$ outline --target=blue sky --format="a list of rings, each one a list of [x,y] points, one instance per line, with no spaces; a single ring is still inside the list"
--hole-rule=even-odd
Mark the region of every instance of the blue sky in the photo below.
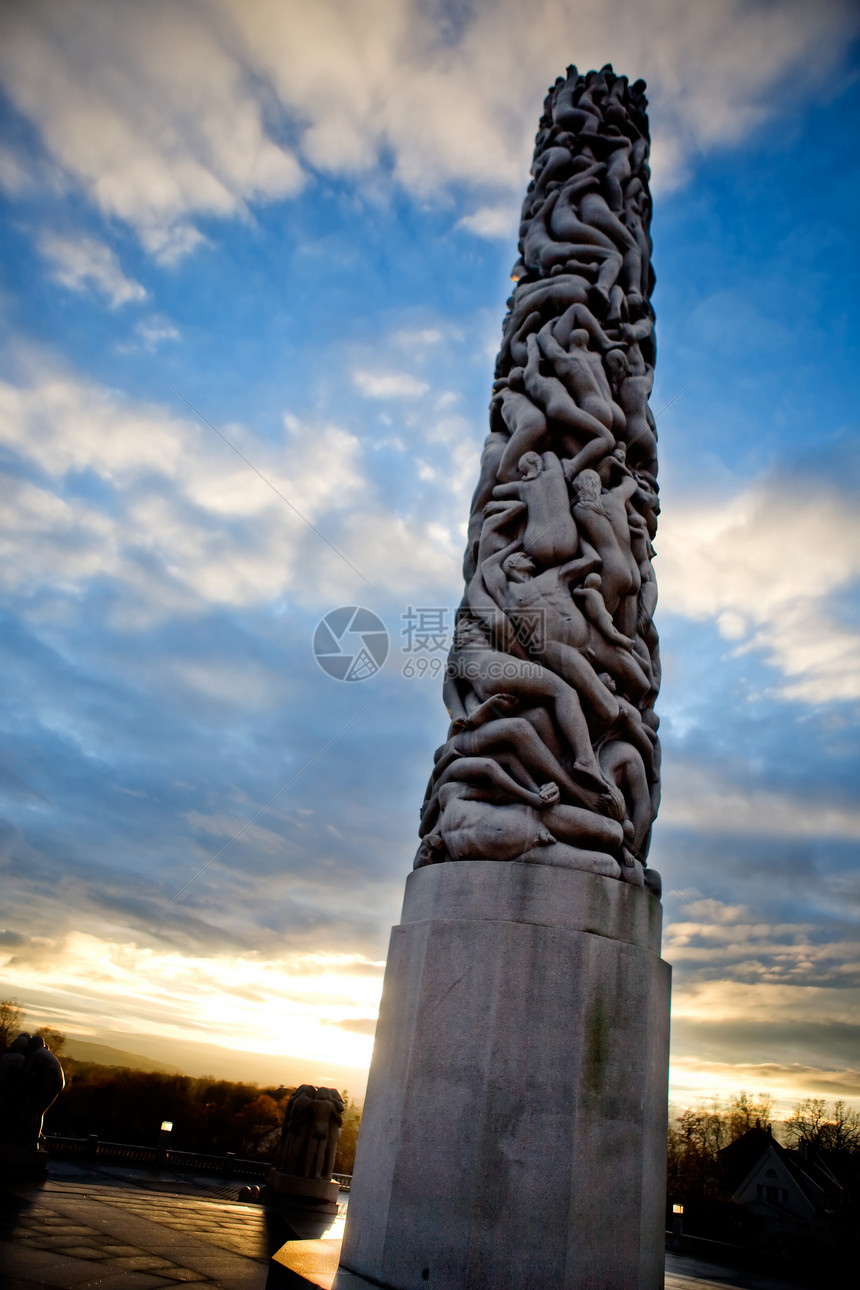
[[[43,1022],[186,1064],[211,1065],[212,1045],[254,1057],[261,1080],[299,1059],[306,1079],[366,1067],[387,942],[416,845],[417,810],[445,720],[435,651],[419,677],[402,633],[410,606],[451,616],[461,593],[460,563],[534,133],[546,88],[569,60],[646,77],[651,101],[659,353],[653,407],[659,418],[663,512],[657,544],[663,653],[664,800],[650,857],[667,881],[665,956],[675,965],[672,1094],[677,1104],[741,1089],[769,1091],[784,1109],[806,1094],[860,1101],[858,938],[860,567],[856,209],[860,21],[851,3],[538,3],[526,14],[510,0],[458,5],[397,0],[111,4],[60,0],[7,8],[0,64],[4,265],[0,288],[3,661],[0,984]],[[329,609],[354,603],[380,614],[393,644],[383,671],[363,683],[337,683],[315,663],[314,627]]]

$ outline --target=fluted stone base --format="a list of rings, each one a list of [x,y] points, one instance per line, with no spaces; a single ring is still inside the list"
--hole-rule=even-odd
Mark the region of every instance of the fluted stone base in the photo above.
[[[463,862],[427,866],[409,875],[401,923],[393,930],[340,1266],[392,1290],[495,1290],[508,1286],[523,1290],[655,1290],[662,1288],[670,968],[660,958],[661,905],[644,891],[598,875],[523,863]]]

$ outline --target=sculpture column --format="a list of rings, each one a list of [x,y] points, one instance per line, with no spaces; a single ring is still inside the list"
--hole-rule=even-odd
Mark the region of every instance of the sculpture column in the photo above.
[[[437,752],[421,816],[421,842],[392,939],[340,1268],[393,1290],[497,1290],[504,1286],[658,1290],[663,1278],[669,969],[660,959],[659,879],[646,862],[659,796],[659,748],[654,704],[660,677],[651,546],[658,510],[656,427],[648,405],[655,360],[645,88],[606,68],[583,77],[573,68],[551,88],[540,123],[490,410],[490,426],[471,512],[462,599],[443,693],[451,720],[447,741]]]

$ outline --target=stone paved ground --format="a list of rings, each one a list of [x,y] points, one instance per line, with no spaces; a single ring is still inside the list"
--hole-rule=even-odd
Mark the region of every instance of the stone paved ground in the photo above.
[[[798,1282],[789,1283],[778,1277],[752,1271],[726,1267],[690,1256],[666,1251],[666,1266],[665,1290],[798,1290]],[[840,1285],[828,1286],[827,1290],[843,1290]],[[819,1290],[826,1289],[823,1283]],[[811,1284],[804,1280],[803,1285]]]
[[[0,1189],[0,1290],[44,1287],[48,1290],[155,1290],[159,1287],[184,1287],[188,1290],[265,1290],[271,1254],[286,1241],[339,1237],[347,1205],[343,1204],[337,1221],[291,1217],[289,1221],[267,1214],[259,1204],[239,1203],[237,1197],[241,1182],[113,1167],[53,1162],[49,1179],[43,1184]],[[724,1268],[682,1255],[667,1253],[666,1290],[798,1290],[775,1278]]]
[[[39,1286],[59,1290],[150,1290],[171,1285],[210,1290],[264,1290],[271,1253],[287,1239],[318,1237],[332,1220],[289,1221],[267,1214],[259,1204],[237,1202],[241,1182],[54,1162],[47,1182],[0,1190],[0,1286],[5,1290]]]

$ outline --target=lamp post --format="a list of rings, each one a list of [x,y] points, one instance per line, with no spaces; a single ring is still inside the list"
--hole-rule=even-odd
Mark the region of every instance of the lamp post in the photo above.
[[[164,1120],[161,1122],[158,1146],[158,1154],[157,1158],[159,1164],[165,1164],[167,1160],[167,1154],[170,1142],[170,1138],[173,1128],[173,1122],[168,1120]]]
[[[683,1221],[684,1205],[681,1203],[673,1203],[672,1210],[673,1217],[672,1224],[672,1237],[671,1242],[673,1250],[680,1251],[682,1242],[683,1232]]]

